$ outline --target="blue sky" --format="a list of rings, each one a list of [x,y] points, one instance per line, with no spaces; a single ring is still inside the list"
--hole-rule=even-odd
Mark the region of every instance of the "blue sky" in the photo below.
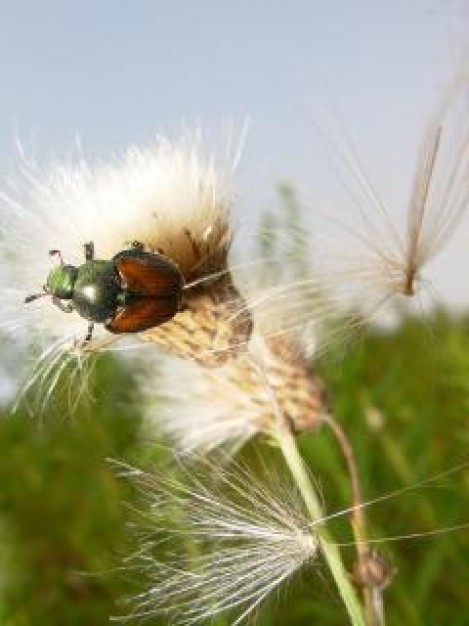
[[[396,203],[405,201],[419,137],[438,98],[439,90],[455,68],[468,35],[467,18],[462,0],[333,0],[251,1],[197,0],[80,0],[18,0],[0,3],[0,172],[8,172],[14,161],[16,135],[39,159],[71,152],[76,135],[80,136],[87,158],[101,159],[132,144],[149,141],[157,132],[176,133],[182,124],[198,123],[216,129],[230,120],[239,126],[249,116],[250,130],[240,177],[240,212],[261,210],[274,201],[274,183],[287,178],[318,202],[333,201],[333,183],[325,165],[311,119],[317,102],[334,102],[341,118],[359,141],[371,166],[370,175]]]

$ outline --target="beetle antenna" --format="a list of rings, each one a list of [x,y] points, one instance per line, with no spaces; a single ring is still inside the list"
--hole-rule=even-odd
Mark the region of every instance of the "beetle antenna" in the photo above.
[[[42,292],[35,294],[30,295],[25,298],[24,303],[28,303],[33,301],[41,297],[48,295],[50,295],[50,292],[48,287],[45,283],[45,285],[43,285],[43,292]]]
[[[62,255],[60,250],[56,249],[53,249],[49,251],[49,255],[52,256],[58,256],[60,261],[60,265],[64,265],[64,263]]]
[[[29,295],[24,299],[24,303],[29,303],[41,297],[48,295],[51,295],[47,292],[41,292],[41,293]]]

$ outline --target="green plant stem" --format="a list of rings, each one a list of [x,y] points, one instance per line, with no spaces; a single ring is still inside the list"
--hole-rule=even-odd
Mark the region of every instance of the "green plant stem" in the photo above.
[[[302,496],[308,511],[315,525],[320,525],[325,516],[317,493],[311,481],[297,446],[296,441],[289,428],[280,427],[275,434],[279,447]],[[362,607],[342,561],[338,548],[332,541],[324,526],[315,528],[322,553],[329,567],[350,618],[351,622],[354,626],[365,626],[365,620]]]
[[[266,390],[269,395],[276,420],[272,433],[282,453],[286,463],[298,487],[312,521],[323,556],[330,570],[351,621],[352,626],[367,626],[363,609],[355,589],[351,583],[337,546],[333,541],[323,523],[326,517],[323,511],[320,499],[311,481],[290,426],[283,413],[262,362],[258,361],[254,356],[250,355],[251,362],[259,372],[265,382]]]

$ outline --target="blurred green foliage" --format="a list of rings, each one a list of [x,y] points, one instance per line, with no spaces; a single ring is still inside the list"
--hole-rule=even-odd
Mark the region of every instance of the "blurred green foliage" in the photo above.
[[[0,523],[1,561],[0,566],[2,619],[0,623],[13,626],[40,625],[106,624],[110,615],[118,611],[118,602],[131,588],[129,577],[124,577],[119,569],[122,557],[131,550],[126,525],[125,501],[130,497],[129,484],[118,480],[108,458],[132,458],[132,452],[138,441],[141,417],[134,401],[134,386],[128,371],[110,357],[101,357],[90,382],[90,396],[83,396],[74,416],[68,416],[68,394],[57,394],[40,419],[21,408],[11,415],[4,415],[0,423]]]
[[[397,330],[390,332],[374,332],[352,348],[343,361],[328,360],[321,368],[329,386],[335,412],[346,429],[358,458],[365,496],[369,500],[411,486],[417,487],[370,507],[368,513],[373,537],[380,538],[430,532],[469,521],[469,447],[469,319],[456,320],[439,310],[428,320],[409,319]],[[412,625],[467,624],[469,611],[469,571],[467,566],[469,555],[469,528],[453,533],[448,532],[425,538],[379,543],[377,547],[390,557],[397,569],[396,577],[386,593],[387,623]],[[323,476],[325,500],[330,508],[336,491],[336,508],[342,507],[349,489],[340,459],[332,451],[331,437],[324,430],[314,439],[310,437],[303,443],[311,465]],[[418,486],[420,482],[461,465],[460,470],[435,482]],[[337,624],[332,616],[326,623]]]
[[[72,419],[57,409],[54,419],[39,421],[21,411],[0,421],[0,533],[1,541],[2,623],[9,626],[82,624],[99,625],[122,611],[121,600],[128,594],[148,586],[141,573],[120,571],[121,559],[135,549],[133,533],[126,527],[132,516],[127,504],[142,505],[130,482],[121,480],[106,459],[113,458],[148,464],[148,449],[139,442],[140,417],[138,400],[129,370],[110,357],[101,358],[90,383],[95,400],[83,399]],[[409,320],[400,330],[370,334],[341,361],[329,359],[320,367],[329,384],[335,410],[349,433],[358,457],[366,495],[369,499],[412,485],[467,460],[469,393],[469,319],[456,322],[440,311],[431,321]],[[464,626],[469,610],[469,530],[379,545],[399,569],[386,595],[388,624]],[[468,518],[469,469],[370,507],[369,516],[374,538],[431,531],[463,522]],[[305,571],[259,613],[260,625],[345,624],[345,617],[324,568]],[[322,489],[329,512],[344,506],[349,502],[348,482],[339,451],[326,429],[315,435],[302,435],[301,446]],[[344,521],[333,525],[335,536],[344,542],[352,539]],[[353,562],[353,550],[347,549],[348,562]]]
[[[71,416],[69,412],[70,389],[59,386],[53,400],[40,415],[32,415],[22,406],[12,415],[6,408],[0,423],[0,624],[4,626],[107,625],[110,616],[123,613],[122,599],[149,587],[145,573],[122,568],[123,560],[138,548],[137,535],[132,529],[136,509],[145,510],[144,500],[132,481],[123,480],[108,459],[118,459],[147,467],[163,453],[141,441],[141,405],[132,368],[109,355],[99,358],[89,379],[90,394],[80,397]],[[344,354],[330,356],[316,367],[327,381],[334,410],[350,437],[358,459],[367,500],[412,486],[416,487],[368,508],[372,536],[377,539],[434,531],[469,521],[469,469],[463,469],[434,483],[419,486],[419,482],[468,461],[469,367],[469,319],[456,320],[439,310],[426,320],[408,319],[400,328],[384,332],[370,331]],[[469,622],[469,530],[376,544],[395,564],[398,573],[386,593],[387,624],[391,626],[466,626]],[[324,566],[316,565],[299,573],[292,582],[268,600],[256,616],[260,626],[345,625],[346,617]],[[300,444],[330,512],[345,508],[350,502],[349,484],[340,451],[327,428],[316,433],[301,435]],[[302,275],[308,248],[301,232],[299,207],[291,189],[284,185],[281,190],[285,212],[279,221],[273,214],[265,215],[265,226],[271,229],[276,219],[282,232],[288,231],[294,272]],[[352,541],[347,519],[339,519],[330,528],[340,542]],[[267,442],[257,440],[248,445],[245,456],[254,448],[274,458],[276,453]],[[279,249],[274,239],[264,244],[264,253],[274,253]],[[347,564],[353,565],[354,550],[345,547]],[[154,619],[149,624],[170,624],[163,618]],[[217,625],[229,624],[229,619],[218,619]]]

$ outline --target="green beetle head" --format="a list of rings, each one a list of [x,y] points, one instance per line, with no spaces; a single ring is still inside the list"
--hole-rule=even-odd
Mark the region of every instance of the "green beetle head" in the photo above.
[[[51,270],[48,276],[44,290],[60,299],[73,299],[74,287],[78,272],[78,268],[71,265],[59,265]]]
[[[76,266],[61,264],[51,270],[47,278],[46,284],[43,287],[43,292],[37,294],[33,294],[25,298],[26,303],[30,302],[38,298],[48,295],[64,300],[69,300],[73,298],[74,288],[78,273],[78,269]]]

